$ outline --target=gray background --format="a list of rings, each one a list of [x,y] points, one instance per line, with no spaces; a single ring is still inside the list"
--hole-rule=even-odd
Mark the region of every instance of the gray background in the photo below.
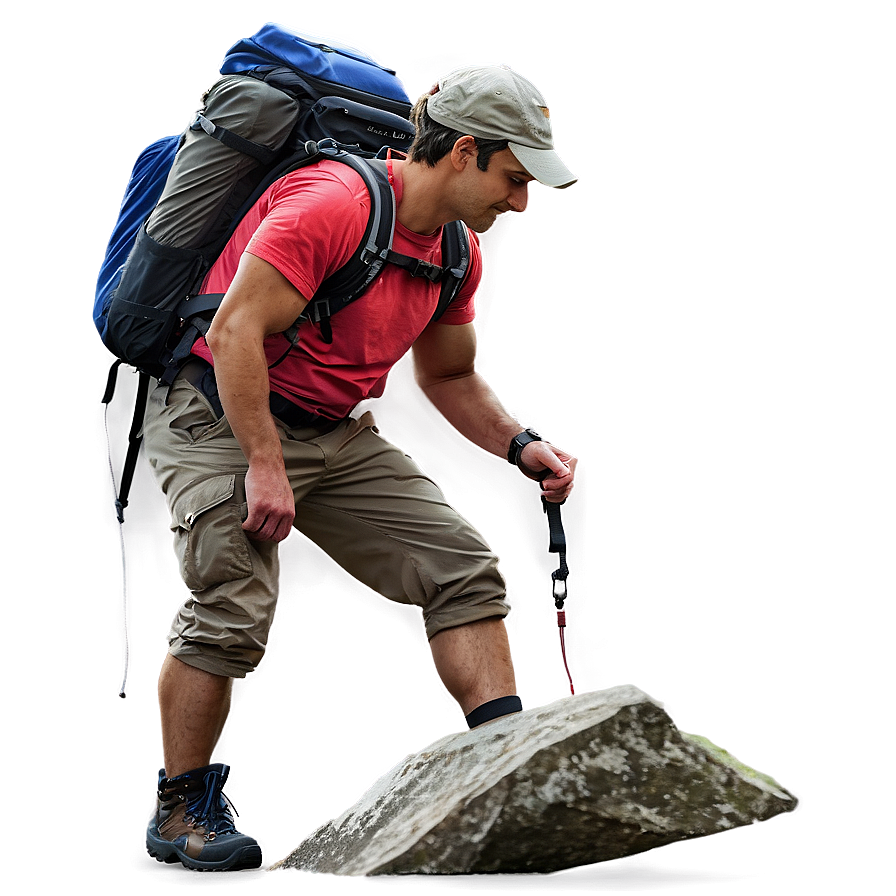
[[[596,2],[578,11],[564,5],[394,6],[375,13],[369,4],[203,3],[161,1],[132,21],[118,3],[38,4],[6,14],[5,254],[7,536],[4,834],[8,859],[43,884],[88,880],[103,891],[171,886],[321,891],[572,891],[752,894],[823,883],[875,894],[892,794],[888,737],[894,499],[893,344],[893,21],[884,2]],[[503,218],[484,238],[487,268],[479,302],[480,368],[517,417],[580,457],[579,486],[564,511],[570,545],[569,656],[578,692],[632,682],[662,702],[682,729],[705,735],[800,796],[799,812],[758,826],[544,879],[348,880],[256,872],[231,878],[190,875],[152,863],[141,845],[160,757],[154,686],[169,621],[181,597],[161,495],[141,464],[125,526],[129,583],[130,674],[127,701],[117,699],[124,658],[119,532],[112,509],[101,398],[109,360],[89,320],[95,278],[133,160],[147,142],[184,128],[228,47],[269,20],[358,46],[399,71],[412,98],[450,68],[504,61],[536,82],[550,103],[557,146],[581,182],[566,192],[533,186],[527,213]],[[416,613],[371,595],[293,533],[284,545],[284,589],[269,656],[238,693],[219,757],[235,767],[228,791],[269,862],[283,857],[312,829],[342,811],[395,762],[464,724],[434,673]],[[508,620],[525,705],[549,703],[567,694],[550,594],[547,533],[536,490],[509,467],[463,442],[428,406],[402,363],[375,409],[382,432],[415,457],[501,554],[515,609]],[[125,397],[110,412],[113,463],[120,469],[130,407]]]

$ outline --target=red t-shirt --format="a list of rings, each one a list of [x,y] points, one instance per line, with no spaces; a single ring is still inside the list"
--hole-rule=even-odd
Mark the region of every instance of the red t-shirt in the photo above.
[[[405,354],[430,321],[437,306],[440,286],[422,277],[413,278],[403,269],[387,263],[379,276],[360,297],[332,317],[333,343],[327,345],[315,324],[302,323],[298,343],[269,373],[272,391],[317,414],[333,418],[345,417],[360,400],[382,395],[390,368]],[[274,184],[246,215],[206,278],[204,292],[227,292],[244,250],[275,266],[306,298],[312,297],[324,279],[343,266],[361,242],[368,218],[370,199],[361,177],[340,162],[326,161],[291,173]],[[481,254],[475,234],[471,234],[471,260],[463,288],[439,321],[448,324],[466,324],[474,319],[474,295],[481,276]],[[413,233],[396,221],[393,244],[394,251],[438,264],[441,258],[441,229],[430,236]],[[270,365],[281,357],[289,344],[283,335],[268,337],[264,348]],[[203,339],[192,348],[194,353],[213,363],[212,355]],[[402,183],[397,165],[392,179],[397,203],[401,203]]]

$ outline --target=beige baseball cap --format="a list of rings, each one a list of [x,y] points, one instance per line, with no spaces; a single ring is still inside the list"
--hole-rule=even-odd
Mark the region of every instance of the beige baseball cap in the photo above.
[[[536,180],[549,186],[560,188],[569,186],[577,180],[554,150],[548,105],[533,84],[506,66],[482,66],[457,70],[441,79],[427,103],[427,112],[438,123],[481,139],[509,140],[509,148],[517,159]]]

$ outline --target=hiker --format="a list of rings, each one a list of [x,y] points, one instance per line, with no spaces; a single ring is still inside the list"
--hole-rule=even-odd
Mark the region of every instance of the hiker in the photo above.
[[[160,773],[158,807],[147,832],[147,848],[156,858],[198,869],[234,870],[262,864],[257,841],[237,831],[221,791],[230,769],[210,760],[227,716],[233,679],[247,676],[263,656],[278,593],[278,546],[295,527],[361,581],[391,600],[420,606],[436,669],[471,728],[521,709],[503,618],[510,610],[497,560],[482,538],[408,457],[377,434],[372,414],[350,415],[361,400],[382,395],[389,369],[411,348],[417,382],[441,414],[469,440],[538,480],[547,502],[563,502],[573,487],[576,459],[523,427],[508,414],[475,368],[474,298],[482,267],[477,233],[485,233],[502,213],[525,211],[530,181],[563,188],[576,180],[553,150],[548,108],[535,86],[506,67],[478,67],[452,73],[418,101],[411,115],[417,132],[407,158],[388,159],[389,178],[397,200],[394,251],[438,263],[442,226],[459,219],[473,232],[469,270],[457,297],[438,321],[430,323],[439,293],[439,284],[389,264],[369,289],[333,320],[331,342],[312,321],[301,324],[295,345],[283,337],[324,278],[343,265],[364,234],[369,198],[360,177],[347,166],[325,160],[279,179],[243,219],[205,281],[208,292],[226,294],[204,339],[199,339],[171,388],[160,384],[150,393],[144,427],[146,452],[171,509],[182,576],[192,594],[176,614],[159,683],[165,769]]]

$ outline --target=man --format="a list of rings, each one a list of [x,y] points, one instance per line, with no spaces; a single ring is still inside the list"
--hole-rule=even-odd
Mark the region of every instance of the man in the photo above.
[[[389,599],[421,606],[437,672],[473,727],[521,708],[503,618],[509,610],[496,559],[476,531],[446,503],[440,491],[403,453],[380,438],[368,413],[355,420],[349,414],[361,399],[382,395],[388,370],[412,348],[417,381],[434,405],[465,437],[541,481],[547,501],[564,501],[573,486],[575,460],[510,418],[476,369],[473,300],[482,265],[477,239],[471,236],[471,266],[460,293],[439,321],[431,323],[440,287],[390,264],[370,288],[334,318],[331,342],[312,324],[302,324],[297,345],[290,348],[284,335],[323,280],[343,264],[361,240],[370,200],[357,173],[330,160],[293,173],[272,186],[247,216],[208,276],[206,291],[226,293],[206,338],[169,391],[160,386],[150,397],[145,426],[146,450],[170,505],[183,577],[193,595],[176,615],[159,684],[165,768],[160,772],[158,808],[146,835],[150,855],[193,868],[224,870],[259,866],[262,854],[255,840],[236,831],[221,791],[229,768],[209,762],[228,713],[232,679],[244,677],[262,658],[277,597],[277,549],[295,526],[350,572]],[[389,173],[398,204],[394,250],[438,263],[443,225],[461,219],[474,234],[487,231],[502,212],[525,210],[530,181],[565,187],[575,180],[553,150],[548,109],[535,87],[506,67],[482,67],[453,73],[416,104],[413,115],[418,132],[407,160],[389,159]]]

